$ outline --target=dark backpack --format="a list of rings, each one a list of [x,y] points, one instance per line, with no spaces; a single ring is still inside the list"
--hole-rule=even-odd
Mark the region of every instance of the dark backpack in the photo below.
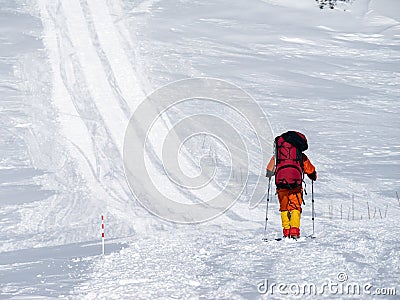
[[[302,152],[308,149],[307,139],[303,134],[293,131],[289,131],[275,138],[275,183],[277,188],[293,189],[302,185],[303,177],[303,156]]]

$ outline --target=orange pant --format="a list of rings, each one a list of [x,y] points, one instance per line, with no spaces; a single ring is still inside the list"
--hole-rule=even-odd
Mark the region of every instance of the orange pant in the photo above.
[[[301,187],[297,187],[299,188],[287,189],[279,189],[277,190],[279,202],[280,202],[280,211],[288,211],[297,210],[301,212],[302,211],[301,207],[303,200],[303,192]]]

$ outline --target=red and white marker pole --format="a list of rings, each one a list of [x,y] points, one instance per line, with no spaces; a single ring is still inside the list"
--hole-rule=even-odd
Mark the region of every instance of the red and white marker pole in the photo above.
[[[105,253],[105,230],[104,219],[104,215],[101,216],[102,224],[102,255],[106,254]]]

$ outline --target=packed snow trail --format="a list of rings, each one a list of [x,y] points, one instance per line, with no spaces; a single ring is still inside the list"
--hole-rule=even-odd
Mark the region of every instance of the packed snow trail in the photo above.
[[[51,64],[53,77],[52,96],[54,108],[58,117],[58,125],[61,137],[59,143],[63,144],[66,158],[72,166],[73,173],[63,172],[56,172],[54,177],[49,180],[55,180],[57,185],[65,185],[62,181],[64,177],[81,178],[79,183],[68,183],[64,187],[67,192],[52,199],[52,204],[61,208],[50,210],[45,207],[38,207],[42,219],[47,213],[56,214],[57,226],[70,227],[69,223],[78,221],[80,228],[91,227],[90,237],[94,238],[97,232],[94,227],[101,213],[107,212],[111,226],[109,234],[112,238],[115,231],[118,236],[129,234],[135,231],[144,229],[146,221],[140,222],[133,229],[132,217],[144,211],[132,202],[131,195],[126,183],[122,163],[122,147],[124,132],[131,112],[144,96],[135,71],[121,44],[121,33],[114,24],[107,6],[104,2],[82,1],[39,1],[39,11],[45,31],[43,42],[49,51],[49,60]],[[29,214],[30,223],[44,222]],[[80,241],[82,237],[76,236],[72,241]],[[72,203],[68,209],[62,208],[67,203]],[[43,227],[52,227],[49,223]],[[74,192],[75,186],[78,190]]]
[[[314,1],[198,1],[147,0],[143,1],[54,1],[38,0],[14,11],[23,29],[11,40],[18,46],[18,38],[28,32],[41,41],[29,44],[34,50],[20,49],[24,54],[6,62],[14,67],[14,78],[4,72],[6,97],[18,99],[20,106],[2,109],[10,119],[2,122],[6,137],[0,174],[4,179],[0,219],[0,251],[1,297],[14,297],[127,298],[229,298],[248,299],[263,298],[256,288],[263,280],[278,284],[313,284],[320,287],[329,280],[336,282],[339,273],[347,273],[349,283],[370,284],[374,288],[396,288],[399,294],[399,224],[400,209],[394,192],[400,189],[399,98],[399,21],[393,13],[398,5],[394,0],[378,1],[356,0],[349,10],[320,10]],[[264,244],[265,203],[252,210],[247,202],[240,201],[222,216],[210,222],[191,226],[177,226],[162,222],[147,212],[133,199],[124,177],[121,148],[125,129],[131,114],[147,94],[159,87],[175,80],[196,76],[208,76],[233,82],[251,94],[265,110],[276,134],[291,129],[303,131],[309,139],[310,149],[307,153],[315,164],[320,175],[315,187],[316,213],[316,239],[298,243],[274,242]],[[267,236],[273,238],[281,236],[277,199],[273,197],[270,204]],[[302,220],[302,235],[311,235],[311,200],[308,194]],[[106,256],[100,258],[99,229],[101,213],[106,213]],[[272,298],[282,298],[281,294],[275,293]]]

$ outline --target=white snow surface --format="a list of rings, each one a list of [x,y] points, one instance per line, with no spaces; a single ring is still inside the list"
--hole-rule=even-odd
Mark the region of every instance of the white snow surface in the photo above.
[[[395,194],[400,190],[400,72],[400,2],[396,0],[357,0],[333,9],[320,10],[314,0],[206,0],[22,0],[17,2],[0,0],[0,117],[0,299],[40,299],[60,297],[70,299],[246,299],[295,297],[295,290],[259,292],[260,283],[314,285],[320,290],[329,280],[337,284],[345,273],[348,278],[343,283],[369,284],[371,295],[361,294],[356,297],[380,298],[379,292],[400,291],[400,204]],[[282,234],[276,196],[270,198],[268,230],[264,232],[266,201],[251,209],[247,201],[238,201],[225,213],[211,221],[190,225],[179,225],[161,220],[144,209],[131,193],[125,178],[122,154],[125,130],[131,115],[148,94],[169,82],[192,77],[220,78],[241,87],[255,99],[262,108],[276,134],[289,130],[299,130],[308,136],[310,149],[306,152],[317,168],[319,178],[315,183],[315,238],[298,241],[274,241]],[[301,230],[304,236],[312,235],[311,185],[308,180]],[[102,213],[106,224],[106,256],[101,256],[100,233]],[[305,294],[306,298],[345,298],[353,295],[325,291],[323,295]]]

